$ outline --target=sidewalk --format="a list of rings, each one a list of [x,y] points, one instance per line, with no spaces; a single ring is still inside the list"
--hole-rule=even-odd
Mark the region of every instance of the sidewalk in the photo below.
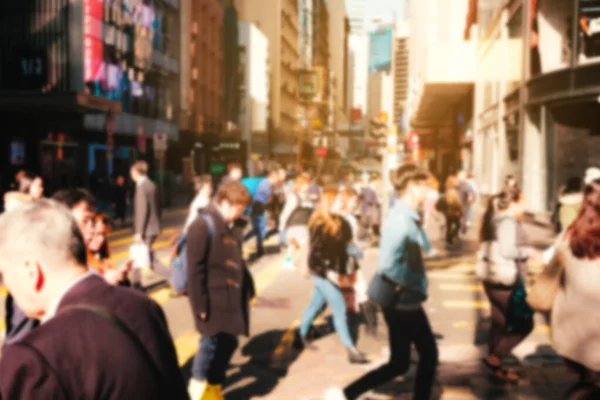
[[[514,352],[514,356],[507,363],[517,366],[522,378],[518,386],[498,385],[491,381],[480,360],[487,354],[486,346],[489,329],[489,306],[479,282],[474,276],[474,252],[477,247],[477,229],[472,228],[465,239],[463,249],[456,251],[444,251],[443,255],[427,262],[430,285],[430,298],[425,306],[438,341],[440,360],[435,398],[452,400],[467,399],[513,399],[517,400],[540,399],[546,400],[559,399],[575,381],[575,377],[567,371],[562,360],[552,349],[549,341],[548,328],[542,319],[536,319],[536,330]],[[363,366],[349,365],[344,348],[328,323],[318,327],[319,337],[315,342],[318,351],[304,351],[298,354],[292,347],[277,355],[275,365],[282,364],[285,377],[269,394],[259,398],[312,400],[322,399],[324,391],[330,387],[343,387],[373,369],[386,362],[389,356],[389,348],[386,328],[380,315],[378,334],[376,338],[366,335],[363,325],[358,330],[358,347],[369,355],[373,363]],[[414,353],[413,363],[407,375],[367,394],[361,399],[411,399],[416,369],[414,362],[418,357]],[[552,243],[553,235],[548,230],[528,224],[526,228],[534,244],[544,247]],[[378,249],[369,249],[362,264],[365,275],[368,281],[377,267]],[[433,247],[444,249],[438,227],[429,228]]]

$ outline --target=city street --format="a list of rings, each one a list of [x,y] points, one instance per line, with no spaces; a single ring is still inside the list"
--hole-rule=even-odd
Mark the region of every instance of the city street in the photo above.
[[[225,389],[227,399],[320,399],[328,387],[347,384],[387,359],[388,349],[385,329],[380,326],[377,339],[366,335],[362,326],[358,331],[358,347],[369,354],[372,364],[358,366],[349,364],[344,349],[327,322],[328,310],[315,324],[317,351],[299,351],[295,345],[295,330],[302,312],[311,295],[311,282],[297,271],[282,269],[283,255],[269,255],[251,266],[258,294],[252,309],[251,337],[242,339],[229,371]],[[486,333],[489,327],[489,307],[481,286],[473,274],[474,264],[475,230],[471,230],[462,251],[447,253],[428,261],[430,284],[430,298],[426,305],[440,348],[439,383],[435,391],[444,399],[558,399],[574,380],[550,347],[548,327],[539,318],[534,333],[515,352],[513,363],[522,365],[522,381],[517,387],[496,386],[486,376],[480,361],[485,353]],[[164,308],[175,343],[180,364],[187,376],[190,360],[196,350],[199,337],[195,330],[187,297],[171,298],[168,290],[150,270],[144,273],[144,283],[149,289],[149,295]],[[368,399],[409,399],[414,375],[414,367],[407,376],[364,397]],[[163,234],[156,244],[159,255],[166,263],[169,249],[169,239],[186,217],[184,209],[166,213]],[[130,230],[117,230],[112,233],[113,257],[119,263],[126,259],[131,236]],[[368,281],[374,271],[377,260],[377,249],[369,249],[362,265]],[[550,243],[551,236],[543,229],[528,225],[529,234],[543,247]],[[433,243],[440,250],[441,242],[436,238],[438,229],[429,229]],[[253,244],[252,240],[245,246],[249,252]]]

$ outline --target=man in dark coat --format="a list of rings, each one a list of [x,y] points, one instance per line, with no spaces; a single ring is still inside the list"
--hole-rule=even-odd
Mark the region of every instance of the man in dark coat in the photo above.
[[[188,229],[187,238],[188,294],[197,328],[201,335],[199,350],[193,360],[192,367],[192,378],[188,387],[188,392],[193,400],[200,399],[204,392],[220,394],[221,388],[229,362],[238,344],[237,336],[249,334],[249,303],[254,294],[253,280],[243,260],[242,247],[242,229],[235,224],[252,199],[243,184],[236,182],[229,182],[222,185],[217,192],[214,203],[203,210],[213,222],[211,229],[205,218],[197,218]]]
[[[66,189],[56,192],[51,198],[69,209],[74,217],[79,229],[83,236],[86,246],[93,237],[93,219],[96,212],[96,201],[90,192],[84,189],[78,188],[73,189]],[[29,318],[25,314],[14,301],[11,294],[7,295],[5,307],[6,329],[3,346],[8,345],[18,340],[40,324],[38,320]]]
[[[188,399],[185,387],[178,365],[174,345],[169,333],[165,317],[159,306],[144,296],[128,289],[109,285],[103,278],[87,269],[86,250],[83,238],[75,220],[67,208],[52,200],[38,200],[17,208],[0,216],[0,269],[7,287],[27,316],[41,321],[41,325],[18,341],[6,347],[0,360],[0,397],[4,400],[31,399],[103,399]]]
[[[151,249],[153,244],[160,234],[161,230],[160,225],[160,204],[157,187],[148,177],[148,164],[144,161],[140,160],[135,162],[132,166],[130,172],[131,177],[136,186],[134,200],[134,241],[146,244],[150,252],[151,268],[156,272],[166,278],[171,277],[168,268],[163,265],[154,254]],[[132,285],[134,288],[141,289],[141,270],[135,269],[132,274]]]

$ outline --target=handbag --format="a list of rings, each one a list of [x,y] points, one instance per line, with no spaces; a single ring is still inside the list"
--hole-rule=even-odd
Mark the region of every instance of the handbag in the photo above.
[[[509,300],[508,310],[506,318],[506,329],[510,332],[528,332],[533,326],[533,318],[534,312],[527,302],[527,294],[524,283],[520,280],[516,287],[512,290]]]
[[[399,295],[403,288],[403,286],[397,283],[390,278],[381,273],[376,273],[373,277],[368,287],[367,292],[368,297],[378,304],[384,309],[392,308],[396,303]]]
[[[563,252],[556,248],[552,258],[538,277],[535,283],[531,289],[528,298],[528,302],[532,309],[539,312],[549,312],[551,311],[558,292],[563,285],[565,260]]]
[[[149,247],[145,243],[139,242],[131,245],[129,252],[129,257],[133,262],[133,269],[140,269],[147,268],[151,266],[151,251]]]

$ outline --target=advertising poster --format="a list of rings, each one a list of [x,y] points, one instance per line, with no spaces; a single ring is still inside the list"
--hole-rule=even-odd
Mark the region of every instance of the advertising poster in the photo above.
[[[370,73],[383,72],[391,72],[393,43],[393,28],[387,28],[389,29],[380,30],[369,34],[370,36],[369,71]]]

